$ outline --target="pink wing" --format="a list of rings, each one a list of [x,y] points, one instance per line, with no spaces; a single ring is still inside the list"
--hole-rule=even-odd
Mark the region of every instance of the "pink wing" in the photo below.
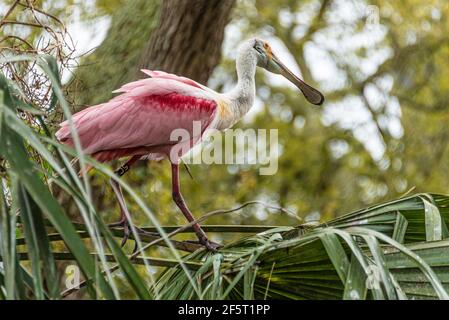
[[[114,91],[123,93],[106,103],[90,107],[74,115],[73,120],[80,138],[82,146],[86,153],[94,155],[99,161],[106,161],[129,155],[149,155],[153,153],[161,153],[166,154],[177,142],[170,139],[172,132],[177,129],[183,129],[190,134],[193,145],[200,139],[201,135],[213,120],[217,106],[216,102],[195,82],[189,79],[160,72],[151,71],[157,76],[129,83]],[[72,139],[67,121],[60,124],[61,128],[55,135],[60,141],[68,145],[73,145]],[[201,132],[194,132],[193,127],[194,120],[201,124]]]
[[[188,78],[179,76],[161,71],[154,71],[146,69],[141,69],[142,72],[148,75],[153,78],[158,78],[175,80],[186,84],[192,86],[196,87],[200,89],[204,89],[205,87],[198,83]]]

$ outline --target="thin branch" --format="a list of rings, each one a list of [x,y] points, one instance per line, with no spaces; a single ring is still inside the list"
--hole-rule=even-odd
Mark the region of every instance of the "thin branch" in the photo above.
[[[28,8],[32,11],[34,16],[36,20],[38,20],[34,12],[35,11],[52,19],[56,21],[57,21],[63,28],[65,32],[66,28],[64,24],[60,19],[53,15],[49,13],[32,6],[31,2],[30,4],[24,4],[19,1],[21,0],[17,0],[17,3],[15,4],[18,4],[26,8]]]
[[[13,4],[9,9],[5,15],[0,22],[0,27],[1,27],[6,19],[12,12],[19,3],[19,0],[16,0]]]
[[[233,233],[257,233],[266,231],[280,226],[273,226],[251,225],[203,225],[202,228],[205,232]],[[180,228],[182,226],[163,226],[162,229],[166,232],[171,232]],[[142,230],[149,232],[157,232],[157,229],[154,227],[143,227]],[[195,233],[193,227],[191,227],[181,232],[182,233]]]
[[[1,25],[11,24],[16,25],[21,25],[33,27],[45,28],[46,27],[42,25],[37,23],[24,22],[20,21],[5,20],[3,21],[2,21]]]
[[[167,240],[175,235],[191,228],[194,224],[202,222],[209,218],[220,214],[231,213],[238,211],[248,206],[253,205],[263,205],[264,207],[279,210],[283,212],[292,213],[290,211],[284,208],[273,206],[260,201],[250,201],[231,209],[223,209],[212,211],[193,221],[173,231],[167,235]],[[139,253],[165,240],[161,237],[143,246],[142,250],[135,252],[128,257],[132,262],[137,257]],[[67,289],[61,293],[62,298],[66,297],[72,293],[87,285],[88,280],[81,281],[77,288]],[[117,264],[109,268],[108,272],[111,273],[119,269],[119,265]],[[103,270],[102,273],[104,274],[107,270]]]
[[[155,258],[151,258],[135,257],[133,262],[136,264],[143,265],[146,263],[153,266],[174,268],[180,264],[175,260],[171,259]],[[76,259],[72,253],[68,252],[53,252],[52,254],[56,260],[65,261],[75,261]],[[196,262],[183,262],[187,267],[193,270],[200,268],[203,264]],[[27,261],[30,259],[27,252],[21,252],[17,254],[19,260],[23,261]],[[105,260],[109,262],[116,262],[114,255],[110,254],[105,254]],[[98,254],[91,254],[91,256],[98,257]],[[2,259],[0,256],[0,262]]]
[[[7,40],[8,39],[15,39],[20,41],[24,43],[29,47],[31,48],[33,52],[35,52],[34,47],[27,41],[17,36],[11,35],[10,35],[3,37],[0,41],[0,43]]]

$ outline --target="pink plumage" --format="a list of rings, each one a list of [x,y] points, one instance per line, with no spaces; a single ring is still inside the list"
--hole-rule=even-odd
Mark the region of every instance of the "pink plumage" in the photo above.
[[[141,70],[151,77],[126,84],[114,92],[122,93],[105,103],[90,107],[73,115],[73,120],[79,136],[83,150],[99,161],[104,162],[127,156],[139,156],[155,159],[170,157],[170,152],[174,146],[180,143],[187,143],[190,147],[199,141],[204,130],[208,128],[216,115],[217,103],[203,86],[190,79],[159,71]],[[70,128],[67,121],[64,121],[55,136],[66,145],[73,146],[73,140],[70,133]],[[170,137],[172,132],[177,129],[185,129],[189,134],[191,139],[187,141],[172,141]],[[201,124],[201,130],[200,134],[193,132],[193,122],[198,120]]]

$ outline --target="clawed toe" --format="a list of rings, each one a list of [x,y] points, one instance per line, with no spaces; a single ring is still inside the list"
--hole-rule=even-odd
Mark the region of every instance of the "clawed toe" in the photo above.
[[[130,224],[127,220],[120,220],[119,222],[108,224],[108,228],[116,228],[120,227],[123,228],[123,237],[121,243],[121,248],[126,244],[130,237],[132,232]],[[211,241],[203,234],[198,235],[199,240],[196,241],[188,240],[186,242],[199,244],[203,246],[208,250],[213,252],[217,252],[220,248],[224,247],[221,244]],[[139,235],[154,236],[159,237],[159,233],[149,232],[137,227],[134,227]],[[133,251],[133,255],[138,249],[137,242],[136,241]]]
[[[128,240],[130,236],[131,232],[131,228],[129,224],[130,223],[125,223],[124,227],[123,225],[124,231],[124,235],[121,242],[121,247],[125,247],[124,246]]]
[[[126,220],[120,220],[117,222],[108,224],[107,226],[110,228],[123,227],[125,223]]]
[[[124,246],[129,239],[130,237],[131,232],[131,228],[129,222],[126,220],[117,221],[119,222],[108,224],[109,229],[110,228],[115,228],[119,227],[123,228],[124,235],[123,236],[121,243],[121,247],[125,247]]]
[[[207,238],[200,238],[199,243],[204,246],[207,250],[214,252],[218,251],[221,247],[223,247],[222,245],[215,242],[211,241]]]
[[[222,245],[211,241],[207,241],[205,245],[204,243],[205,246],[209,251],[216,252],[221,248],[223,247]]]
[[[122,228],[123,230],[123,237],[121,243],[121,247],[123,247],[131,237],[132,231],[132,229],[130,223],[126,220],[121,220],[119,221],[114,223],[108,224],[109,229],[110,228]],[[154,232],[150,232],[138,227],[134,226],[135,231],[140,235],[138,236],[146,236],[157,237],[161,236],[159,234]],[[133,252],[134,254],[138,249],[137,243],[136,241],[135,246]]]
[[[219,249],[223,247],[224,246],[220,244],[209,240],[208,238],[202,238],[199,240],[186,240],[185,242],[191,243],[194,244],[198,244],[202,245],[208,250],[214,252],[218,251]]]

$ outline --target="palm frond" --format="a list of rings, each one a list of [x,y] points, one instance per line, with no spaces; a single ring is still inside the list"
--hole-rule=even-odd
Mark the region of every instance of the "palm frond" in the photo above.
[[[203,288],[200,295],[191,290],[182,273],[175,269],[166,270],[158,280],[161,297],[167,299],[200,299],[211,298],[208,291],[217,286],[222,298],[231,299],[245,299],[248,285],[255,299],[377,299],[436,298],[448,299],[446,269],[449,265],[448,240],[440,240],[446,235],[447,207],[449,197],[442,195],[419,194],[354,212],[320,225],[304,225],[293,228],[275,228],[241,240],[228,246],[216,254],[197,252],[184,257],[186,261],[203,263],[203,268],[191,272],[192,276]],[[413,243],[418,240],[427,242]]]

